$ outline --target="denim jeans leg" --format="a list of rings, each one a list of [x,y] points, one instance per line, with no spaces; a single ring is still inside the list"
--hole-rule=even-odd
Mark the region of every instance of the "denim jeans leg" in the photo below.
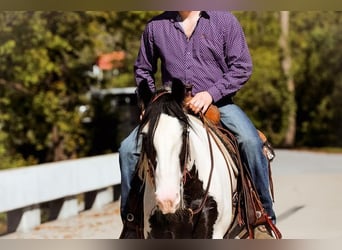
[[[269,176],[268,161],[263,153],[262,146],[263,148],[262,142],[254,125],[244,112],[235,104],[228,104],[219,108],[222,122],[236,137],[238,142],[241,155],[243,162],[249,167],[253,181],[265,210],[275,223],[276,217],[273,208],[273,203],[269,188]]]
[[[137,162],[138,162],[141,148],[140,142],[137,143],[136,137],[137,137],[138,128],[135,128],[121,143],[119,150],[119,160],[121,175],[121,198],[120,211],[122,219],[126,218],[126,213],[125,208],[130,189],[131,189],[131,183]]]

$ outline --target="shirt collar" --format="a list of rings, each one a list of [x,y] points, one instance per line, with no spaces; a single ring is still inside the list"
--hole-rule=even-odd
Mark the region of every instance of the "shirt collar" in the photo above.
[[[182,20],[180,14],[179,15],[178,11],[172,11],[168,13],[170,14],[169,18],[170,16],[170,21],[173,22],[181,22]],[[209,18],[210,16],[208,12],[209,11],[201,11],[200,13],[200,17]]]

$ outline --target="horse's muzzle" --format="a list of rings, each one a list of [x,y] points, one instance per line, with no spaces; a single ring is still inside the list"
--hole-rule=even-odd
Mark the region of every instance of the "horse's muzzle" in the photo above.
[[[160,196],[156,195],[156,202],[159,209],[163,214],[166,214],[175,213],[178,208],[179,208],[180,202],[179,194],[177,194],[170,196],[171,195],[165,196]]]

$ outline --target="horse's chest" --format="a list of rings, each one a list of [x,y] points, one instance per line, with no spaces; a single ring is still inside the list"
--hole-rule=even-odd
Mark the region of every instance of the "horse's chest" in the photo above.
[[[177,210],[175,214],[163,214],[157,209],[149,218],[150,230],[148,234],[149,238],[194,238],[212,238],[214,225],[218,216],[217,205],[215,200],[210,196],[206,194],[203,188],[203,183],[198,178],[198,174],[192,171],[184,186],[183,199],[185,208]]]

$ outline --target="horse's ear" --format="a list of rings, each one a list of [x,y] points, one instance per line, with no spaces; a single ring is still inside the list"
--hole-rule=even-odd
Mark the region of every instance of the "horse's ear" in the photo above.
[[[185,97],[186,89],[184,84],[180,79],[174,78],[172,82],[172,86],[171,91],[172,95],[174,98],[178,103],[182,103]]]
[[[146,79],[144,79],[144,80],[140,82],[137,88],[137,95],[138,93],[139,102],[142,102],[143,107],[141,108],[145,109],[149,103],[153,95],[153,93],[150,88]]]

